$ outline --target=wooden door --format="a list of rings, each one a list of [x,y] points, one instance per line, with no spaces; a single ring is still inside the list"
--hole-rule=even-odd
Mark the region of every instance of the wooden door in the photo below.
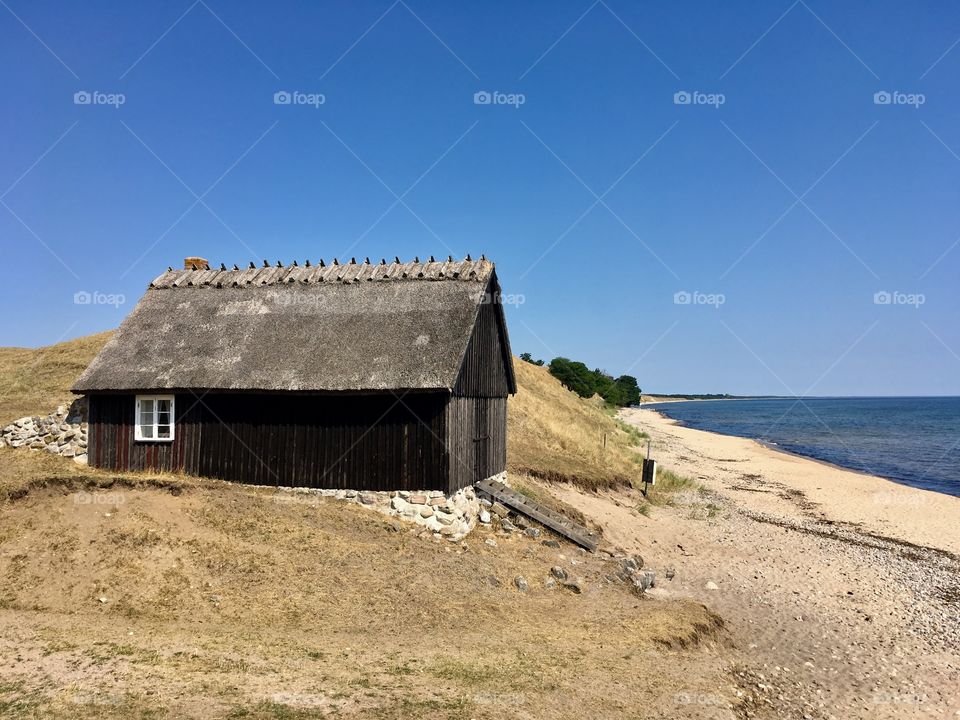
[[[474,483],[489,477],[488,467],[489,427],[489,412],[487,400],[483,398],[474,398],[475,407],[474,428]]]

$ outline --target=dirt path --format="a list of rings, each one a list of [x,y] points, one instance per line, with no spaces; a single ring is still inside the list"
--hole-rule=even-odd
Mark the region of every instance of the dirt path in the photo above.
[[[749,441],[704,433],[677,426],[648,411],[632,412],[627,419],[653,435],[658,461],[677,472],[697,478],[703,488],[678,496],[674,506],[652,508],[649,518],[635,511],[642,498],[638,493],[590,495],[568,487],[557,494],[601,524],[606,538],[626,550],[640,553],[658,572],[658,587],[650,593],[654,598],[693,597],[724,617],[734,646],[720,651],[734,684],[707,695],[679,695],[673,712],[665,708],[666,717],[686,717],[689,703],[713,717],[868,718],[960,718],[960,568],[954,536],[937,532],[957,521],[960,501],[949,518],[928,517],[932,508],[948,507],[957,499],[926,498],[926,493],[769,450]],[[833,503],[853,475],[852,497]],[[884,503],[863,507],[864,497],[883,497]],[[916,534],[908,525],[928,520]],[[936,543],[922,546],[916,536]]]

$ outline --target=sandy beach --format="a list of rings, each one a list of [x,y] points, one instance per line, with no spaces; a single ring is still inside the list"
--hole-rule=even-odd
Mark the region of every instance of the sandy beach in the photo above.
[[[835,522],[860,524],[866,530],[910,542],[960,554],[960,498],[914,488],[891,481],[774,449],[753,440],[697,430],[684,426],[652,409],[626,409],[621,417],[649,433],[653,442],[653,456],[669,467],[680,467],[685,474],[709,481],[719,468],[717,478],[728,480],[720,486],[738,500],[758,509],[764,509],[763,498],[736,478],[753,474],[774,478],[789,488],[804,494],[806,503],[816,505],[821,516]],[[682,446],[694,454],[678,452]]]
[[[649,433],[659,465],[695,479],[701,487],[643,516],[635,510],[642,500],[638,492],[590,494],[569,487],[559,495],[599,523],[611,544],[644,555],[649,565],[660,569],[660,580],[651,597],[693,597],[719,613],[725,620],[731,642],[712,648],[718,665],[734,682],[711,695],[680,696],[669,717],[736,717],[725,709],[735,702],[762,717],[819,718],[955,718],[960,710],[960,542],[960,498],[923,491],[768,448],[754,441],[695,430],[643,408],[622,411],[621,418]]]

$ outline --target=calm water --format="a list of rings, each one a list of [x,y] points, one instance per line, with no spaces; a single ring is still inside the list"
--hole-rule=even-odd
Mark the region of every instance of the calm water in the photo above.
[[[755,439],[782,449],[918,487],[960,496],[960,398],[806,398],[799,402],[793,399],[734,400],[679,402],[644,405],[694,428]]]

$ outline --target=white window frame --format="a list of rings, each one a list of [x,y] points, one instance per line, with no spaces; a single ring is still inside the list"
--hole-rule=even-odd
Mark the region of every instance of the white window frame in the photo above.
[[[135,402],[135,441],[142,442],[151,442],[168,443],[174,440],[176,423],[175,414],[175,395],[137,395]],[[170,432],[169,437],[158,437],[158,418],[157,403],[160,400],[170,401]],[[144,399],[153,401],[152,424],[146,426],[152,428],[152,437],[144,437],[142,433],[141,414],[141,403]]]

